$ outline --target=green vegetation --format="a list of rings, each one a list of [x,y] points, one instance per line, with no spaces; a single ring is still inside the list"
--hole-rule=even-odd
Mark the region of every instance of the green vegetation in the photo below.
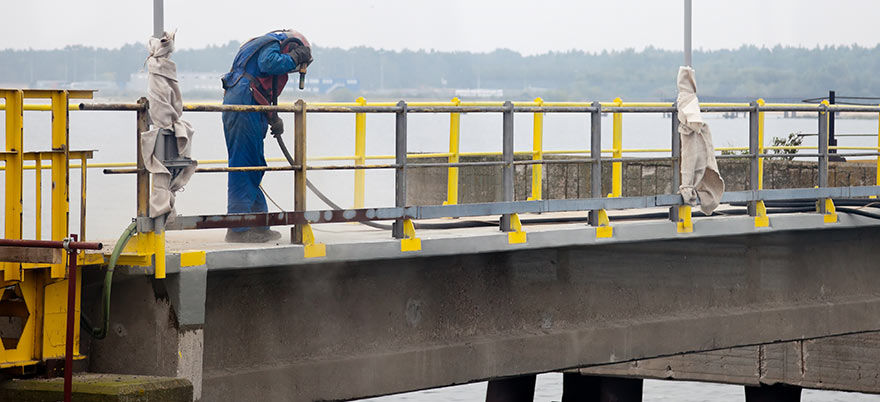
[[[528,56],[504,49],[487,53],[420,51],[391,51],[362,47],[348,49],[316,47],[314,54],[317,61],[310,69],[311,77],[357,78],[363,93],[418,93],[438,95],[455,88],[505,89],[505,98],[527,99],[538,96],[554,100],[611,99],[618,96],[626,100],[672,100],[676,94],[675,76],[682,57],[680,52],[652,48],[636,51],[631,49],[590,53],[579,51],[557,52]],[[762,48],[746,46],[733,50],[698,51],[694,55],[701,100],[797,99],[824,95],[830,88],[846,96],[880,96],[880,76],[872,73],[880,69],[880,46],[872,48],[854,46],[820,47],[811,49],[786,47]],[[116,49],[99,49],[77,46],[56,50],[0,50],[0,82],[33,84],[40,80],[81,81],[103,80],[125,83],[131,73],[141,70],[146,56],[144,45],[132,44]],[[225,45],[191,50],[179,50],[174,57],[180,71],[223,72],[227,70],[239,44],[231,42]]]

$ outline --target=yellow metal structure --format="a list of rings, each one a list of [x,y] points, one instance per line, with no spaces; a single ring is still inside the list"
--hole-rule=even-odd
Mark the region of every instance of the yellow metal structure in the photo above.
[[[544,114],[541,112],[535,112],[533,120],[533,152],[532,159],[538,161],[543,159],[543,120]],[[527,200],[542,200],[542,170],[543,166],[535,163],[532,167],[531,195]],[[543,106],[544,103],[542,98],[539,97],[535,99],[536,106]]]
[[[597,211],[598,217],[598,225],[600,225],[596,227],[596,238],[611,238],[613,235],[613,227],[610,225],[610,221],[608,217],[606,209],[602,209]]]
[[[355,113],[355,156],[354,163],[358,166],[364,166],[366,163],[366,113]],[[365,192],[365,170],[361,169],[354,170],[354,208],[364,208]],[[366,101],[363,97],[359,97],[355,102],[360,106],[366,105]]]
[[[421,251],[421,239],[416,237],[414,225],[411,219],[404,219],[403,221],[404,237],[401,241],[401,252]]]
[[[74,157],[82,162],[91,157],[91,151],[70,151],[68,136],[68,108],[70,99],[91,99],[92,91],[43,90],[0,89],[0,98],[4,99],[5,121],[5,149],[0,158],[5,164],[4,186],[5,214],[4,239],[22,239],[23,175],[25,161],[34,161],[35,177],[35,232],[37,240],[42,238],[42,170],[44,161],[50,161],[52,186],[51,205],[51,240],[62,240],[68,236],[69,192],[69,158]],[[65,264],[27,263],[5,261],[0,263],[3,273],[0,282],[0,319],[9,324],[10,332],[5,332],[0,347],[0,368],[23,367],[36,364],[42,361],[64,358],[67,305],[67,269]],[[23,110],[38,110],[51,111],[51,151],[24,152]],[[74,358],[82,358],[78,352],[80,291],[77,287],[74,332]],[[104,263],[101,254],[79,254],[78,263],[88,265]],[[24,106],[24,99],[47,99],[51,102],[35,108]],[[80,281],[81,270],[76,275]]]
[[[303,224],[303,236],[304,258],[314,258],[326,256],[326,247],[324,243],[317,243],[311,226],[310,224]]]
[[[185,267],[202,266],[206,264],[206,252],[202,250],[191,250],[189,251],[184,251],[180,253],[180,266]]]
[[[692,233],[693,231],[692,211],[691,206],[687,205],[678,206],[678,213],[679,219],[677,223],[677,233]]]
[[[823,223],[834,223],[838,222],[838,215],[836,212],[836,208],[831,198],[825,198],[827,199],[819,200],[819,202],[824,202],[825,210],[823,217]]]
[[[526,243],[527,239],[527,234],[523,230],[521,221],[518,214],[515,213],[510,215],[510,224],[512,231],[507,233],[508,237],[508,244],[519,244]]]
[[[754,218],[754,228],[768,227],[770,226],[769,217],[768,217],[765,204],[763,200],[756,202],[756,215]]]
[[[460,113],[450,113],[450,125],[449,148],[448,163],[458,163],[460,158]],[[443,203],[446,205],[456,205],[458,202],[458,191],[459,171],[459,167],[449,167],[447,171],[447,200]],[[461,104],[460,99],[456,97],[451,100],[452,104],[457,106]]]
[[[622,113],[613,113],[613,119],[612,158],[622,158]],[[622,194],[622,162],[612,162],[612,193],[608,196],[613,197],[620,197]],[[622,106],[623,101],[619,97],[614,100],[614,106]]]

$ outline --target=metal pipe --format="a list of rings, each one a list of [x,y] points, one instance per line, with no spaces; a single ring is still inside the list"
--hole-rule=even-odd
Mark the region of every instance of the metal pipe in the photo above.
[[[76,302],[77,270],[77,250],[67,247],[68,257],[68,280],[67,299],[66,322],[64,383],[64,402],[71,402],[72,398],[72,368],[74,341],[74,314]],[[70,234],[71,239],[77,240],[76,235]]]
[[[590,113],[590,155],[592,160],[591,165],[591,191],[590,193],[592,198],[602,198],[601,148],[601,114],[599,110],[599,102],[593,102],[592,106],[597,109]],[[592,210],[589,216],[590,225],[595,226],[599,226],[598,217],[598,210]]]
[[[300,99],[296,104],[299,110],[295,113],[294,126],[294,164],[302,167],[306,161],[306,147],[307,143],[306,138],[306,109],[305,102]],[[308,168],[304,169],[300,168],[295,171],[294,176],[294,211],[306,211],[306,206],[307,173]],[[303,225],[296,225],[291,232],[291,243],[298,244],[303,244]]]
[[[153,36],[156,38],[161,38],[164,34],[164,0],[154,0],[153,5]]]
[[[751,156],[749,160],[749,189],[754,190],[758,190],[760,186],[759,177],[759,161],[758,156],[759,152],[758,148],[759,138],[759,113],[756,106],[754,111],[749,112],[749,153]],[[757,213],[757,203],[753,201],[748,203],[748,214],[755,217]],[[757,102],[752,101],[751,105],[757,106]]]
[[[0,239],[0,246],[36,248],[47,248],[58,249],[65,248],[64,241],[38,240],[17,239]],[[103,248],[103,244],[99,242],[91,242],[71,241],[67,243],[67,248],[77,250],[100,250]]]
[[[672,170],[671,174],[672,178],[672,192],[678,192],[681,185],[681,162],[680,158],[681,154],[681,139],[678,131],[679,123],[678,114],[676,104],[672,105],[676,110],[671,113],[671,144],[672,166]],[[679,222],[679,210],[675,205],[669,208],[669,217],[672,222]]]
[[[398,111],[396,115],[395,126],[395,160],[397,167],[395,173],[395,207],[406,207],[406,171],[407,149],[407,114],[408,110],[406,102],[401,100],[398,104]],[[400,239],[404,238],[404,234],[403,219],[396,219],[392,226],[392,236],[396,239]]]
[[[692,0],[684,0],[684,66],[692,66]]]
[[[818,125],[818,151],[819,156],[818,163],[818,187],[828,187],[828,136],[829,112],[825,111],[820,111],[819,114]],[[824,208],[824,204],[820,202],[820,208]],[[819,211],[823,213],[825,211]]]
[[[512,102],[508,101],[504,103],[504,110],[502,124],[502,159],[504,163],[502,166],[502,193],[503,201],[507,202],[514,201],[514,115]],[[501,216],[500,225],[500,230],[507,232],[512,230],[511,225],[511,218],[510,214],[505,214]]]

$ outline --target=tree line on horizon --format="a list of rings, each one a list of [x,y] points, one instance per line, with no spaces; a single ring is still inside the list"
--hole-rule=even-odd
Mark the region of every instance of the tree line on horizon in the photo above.
[[[639,51],[632,49],[599,52],[565,51],[526,56],[514,51],[501,49],[486,53],[411,50],[393,51],[363,47],[347,49],[316,46],[313,53],[316,61],[309,69],[310,76],[321,78],[353,78],[359,80],[361,94],[392,93],[404,89],[429,93],[433,90],[461,88],[504,89],[505,98],[528,99],[540,96],[548,100],[603,100],[621,97],[625,100],[671,100],[676,96],[675,78],[682,59],[682,52],[649,47]],[[880,45],[871,48],[854,45],[805,48],[776,46],[772,48],[748,46],[727,50],[694,51],[693,60],[697,74],[698,92],[703,99],[798,99],[822,96],[835,89],[839,96],[880,96],[880,77],[872,73],[880,70]],[[39,81],[113,81],[124,84],[132,74],[142,70],[148,53],[144,44],[130,44],[114,49],[71,46],[54,50],[0,50],[0,83],[21,83],[32,86]],[[240,44],[233,41],[223,45],[178,50],[173,57],[180,71],[221,73],[227,71]]]

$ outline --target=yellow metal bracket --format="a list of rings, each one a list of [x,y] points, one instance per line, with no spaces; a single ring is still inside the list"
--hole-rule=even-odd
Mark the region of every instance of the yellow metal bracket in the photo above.
[[[825,199],[817,202],[824,202],[825,209],[825,213],[823,215],[823,219],[824,223],[838,223],[838,214],[836,213],[836,209],[832,199],[830,197]]]
[[[421,251],[421,239],[416,237],[414,225],[411,219],[404,219],[403,224],[404,233],[404,237],[401,241],[401,252],[417,251]]]
[[[769,222],[769,218],[767,214],[765,204],[763,200],[761,200],[756,202],[756,215],[754,218],[754,228],[766,227],[770,226]]]
[[[598,221],[598,225],[596,228],[596,238],[611,238],[613,235],[613,228],[610,224],[610,221],[608,217],[606,209],[601,209],[597,211]]]
[[[517,244],[526,243],[527,239],[527,234],[522,230],[522,226],[521,221],[518,215],[515,213],[510,215],[510,224],[512,231],[507,233],[508,235],[508,244]]]
[[[150,266],[155,264],[155,275],[156,279],[164,279],[166,270],[165,259],[165,236],[164,232],[159,234],[152,232],[143,232],[137,234],[130,239],[119,258],[118,265],[137,266]]]
[[[304,258],[309,258],[326,257],[326,245],[323,243],[316,243],[314,234],[310,224],[307,223],[302,225],[302,231],[303,237],[302,237],[304,249]]]
[[[206,252],[203,250],[188,250],[180,253],[180,267],[189,267],[202,266],[206,265]]]
[[[679,219],[677,223],[677,233],[693,233],[692,211],[690,205],[682,205],[678,207],[678,211]]]

